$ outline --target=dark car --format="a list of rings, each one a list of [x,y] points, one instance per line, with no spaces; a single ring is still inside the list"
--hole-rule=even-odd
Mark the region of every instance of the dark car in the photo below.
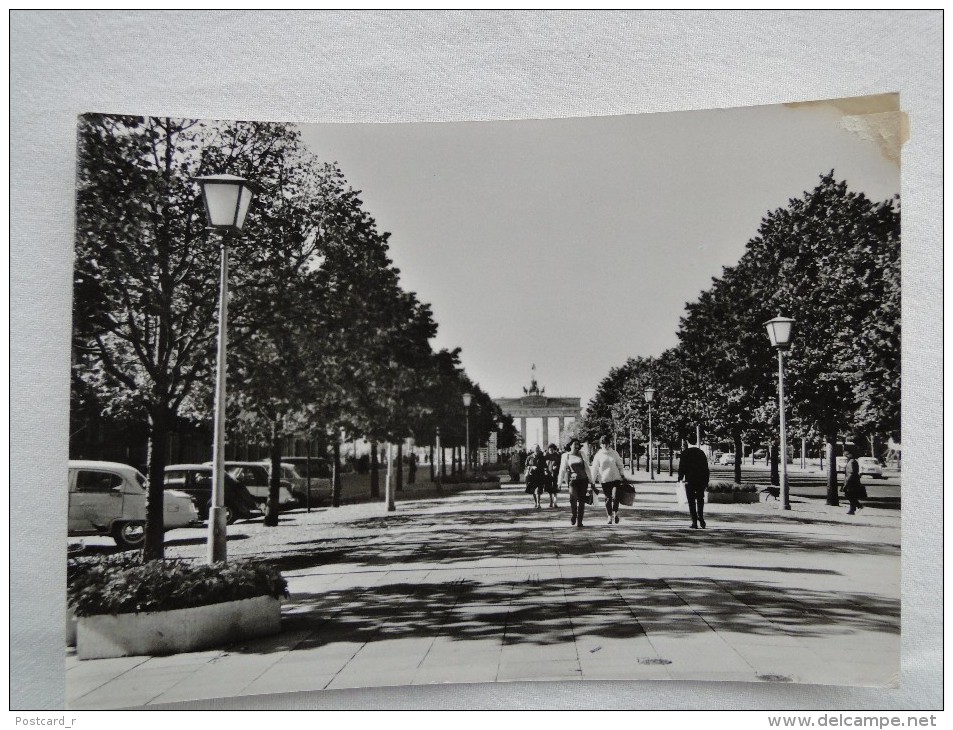
[[[262,462],[249,462],[225,461],[225,468],[228,473],[247,488],[249,492],[259,505],[266,504],[270,490],[270,480],[271,464]],[[279,490],[279,507],[283,510],[291,509],[297,505],[296,499],[291,492],[292,484],[287,480],[281,478]]]
[[[204,520],[208,519],[212,493],[212,467],[207,465],[190,464],[168,465],[165,470],[164,489],[174,489],[185,493],[193,497],[198,508],[200,518]],[[243,485],[226,473],[224,498],[227,524],[231,524],[237,519],[245,519],[260,516],[261,512],[256,501]]]
[[[327,479],[331,477],[331,467],[330,463],[327,459],[319,457],[309,457],[287,456],[281,456],[281,463],[293,464],[300,477],[307,478],[309,474],[309,463],[310,465],[310,474],[311,478]]]

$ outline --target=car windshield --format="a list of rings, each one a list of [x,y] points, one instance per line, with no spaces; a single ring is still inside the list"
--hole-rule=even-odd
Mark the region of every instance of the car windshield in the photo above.
[[[135,477],[137,482],[141,487],[145,488],[148,482],[147,478],[140,472],[137,470],[135,473]]]

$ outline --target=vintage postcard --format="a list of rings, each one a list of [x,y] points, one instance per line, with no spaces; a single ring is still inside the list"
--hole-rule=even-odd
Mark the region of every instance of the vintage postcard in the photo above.
[[[897,94],[804,103],[631,116],[493,122],[331,125],[84,114],[79,118],[68,519],[67,699],[71,710],[127,708],[233,696],[395,685],[543,680],[686,680],[896,687],[900,668],[901,447],[900,414],[900,155],[908,132]]]

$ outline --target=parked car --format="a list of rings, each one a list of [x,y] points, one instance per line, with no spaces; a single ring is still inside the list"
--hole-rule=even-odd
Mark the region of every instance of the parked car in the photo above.
[[[858,457],[859,472],[860,476],[870,476],[874,478],[883,478],[882,468],[879,460],[873,457]]]
[[[145,539],[147,484],[146,477],[133,467],[121,463],[101,461],[69,460],[68,465],[68,536],[105,535],[112,536],[119,548],[128,549],[141,547]],[[171,489],[164,492],[163,509],[163,524],[166,531],[199,522],[199,514],[196,505],[187,493]]]
[[[264,505],[267,501],[269,495],[271,466],[270,462],[249,462],[225,461],[225,471],[244,486],[259,505]],[[292,483],[282,477],[279,488],[279,509],[290,509],[296,506],[297,502],[291,491]]]
[[[305,505],[307,501],[307,487],[308,461],[307,457],[282,457],[282,464],[283,474],[291,483],[291,490],[300,505]],[[316,504],[321,497],[327,497],[331,492],[330,465],[325,459],[311,457],[310,504]],[[290,468],[294,470],[294,475],[285,470]]]
[[[765,449],[759,449],[752,454],[752,458],[756,460],[763,460],[767,457],[767,453]]]
[[[281,458],[282,463],[293,465],[300,476],[304,478],[308,477],[310,463],[310,473],[313,481],[315,478],[322,479],[330,479],[331,475],[331,464],[327,459],[320,457],[306,457],[292,456]]]
[[[178,490],[192,496],[195,500],[201,520],[208,520],[212,491],[212,466],[203,464],[181,464],[166,466],[164,484],[166,490]],[[258,504],[246,488],[226,472],[224,502],[227,523],[231,524],[237,519],[247,519],[261,514]]]
[[[722,465],[735,465],[735,455],[730,453],[726,453],[721,455],[718,463]]]

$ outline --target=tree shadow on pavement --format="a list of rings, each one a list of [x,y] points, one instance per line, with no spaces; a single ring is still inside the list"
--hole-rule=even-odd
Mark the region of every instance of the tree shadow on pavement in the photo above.
[[[898,556],[899,546],[846,540],[838,536],[828,538],[816,533],[808,535],[752,528],[752,518],[723,514],[711,515],[710,529],[704,531],[672,526],[672,511],[640,509],[625,513],[624,523],[610,527],[600,524],[606,515],[600,506],[593,507],[594,514],[587,513],[590,524],[583,532],[571,529],[565,510],[492,511],[483,509],[462,509],[446,515],[402,514],[353,521],[340,537],[293,541],[267,555],[267,559],[283,570],[300,570],[330,565],[355,568],[446,567],[489,560],[502,561],[550,559],[576,555],[587,556],[596,553],[605,558],[631,555],[633,551],[672,551],[697,550],[701,543],[708,549],[744,549],[762,555],[768,552],[814,554],[821,560],[852,554]],[[759,524],[791,524],[788,516],[756,515]],[[744,527],[724,527],[737,519]]]
[[[340,642],[359,644],[380,640],[445,637],[453,641],[494,640],[506,645],[549,646],[583,639],[616,640],[647,635],[685,636],[714,630],[768,637],[787,635],[821,637],[850,632],[900,633],[900,601],[862,593],[791,589],[772,583],[702,579],[644,579],[627,581],[621,586],[611,579],[599,577],[571,579],[562,577],[535,581],[482,583],[475,580],[456,580],[443,583],[397,583],[315,593],[294,593],[282,619],[283,636],[297,636],[293,647],[273,639],[249,642],[231,651],[263,652],[312,649]]]
[[[860,543],[815,531],[808,535],[758,529],[745,517],[745,527],[695,530],[672,526],[672,510],[629,510],[621,525],[600,525],[605,513],[599,504],[586,513],[591,524],[581,531],[569,526],[567,510],[489,510],[475,502],[445,514],[407,513],[358,520],[343,526],[339,538],[298,540],[265,558],[284,571],[299,571],[298,577],[332,575],[327,591],[294,592],[283,610],[283,636],[297,636],[295,648],[318,647],[333,643],[444,636],[452,640],[494,639],[505,645],[555,645],[586,637],[609,640],[663,632],[676,636],[715,630],[766,636],[795,635],[820,637],[854,631],[899,634],[900,597],[785,585],[783,575],[837,576],[837,571],[815,568],[852,555],[898,556],[899,546]],[[698,574],[716,569],[749,570],[749,566],[710,561],[712,555],[741,549],[749,553],[758,573],[743,579],[692,578],[678,579],[615,577],[612,563],[657,551],[698,553]],[[273,639],[244,644],[239,651],[281,651]],[[771,555],[798,555],[801,567],[771,566]],[[603,574],[572,579],[563,574],[567,567],[581,565]],[[789,524],[788,516],[763,516]],[[334,587],[340,577],[348,587]]]

